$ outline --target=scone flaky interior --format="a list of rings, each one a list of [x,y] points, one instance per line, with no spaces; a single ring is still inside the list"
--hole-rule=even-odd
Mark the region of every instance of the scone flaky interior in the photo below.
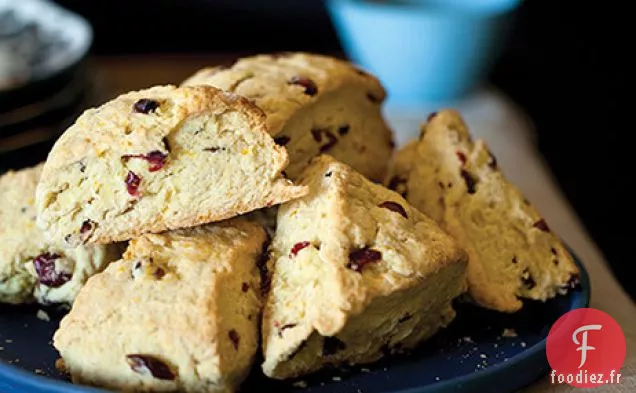
[[[263,112],[243,98],[211,87],[186,87],[161,86],[125,94],[97,108],[87,110],[58,140],[48,157],[37,192],[38,224],[53,240],[69,244],[102,243],[129,239],[147,233],[194,226],[228,218],[260,208],[277,204],[304,194],[304,189],[294,185],[281,174],[288,162],[286,149],[276,145],[268,133]]]
[[[266,113],[270,131],[278,143],[286,147],[290,156],[290,164],[287,172],[290,178],[295,180],[313,157],[325,153],[349,165],[372,180],[382,181],[386,173],[389,160],[393,150],[392,134],[381,114],[381,106],[386,94],[378,79],[345,61],[326,56],[301,52],[275,55],[261,55],[239,59],[230,68],[214,67],[201,70],[186,80],[183,85],[210,85],[245,96],[250,99]]]

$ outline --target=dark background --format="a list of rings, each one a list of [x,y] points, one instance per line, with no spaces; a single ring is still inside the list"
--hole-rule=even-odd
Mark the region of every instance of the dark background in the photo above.
[[[590,233],[602,250],[622,285],[636,300],[636,281],[632,278],[636,270],[630,242],[636,242],[632,199],[634,181],[632,132],[636,131],[631,121],[634,99],[630,93],[633,83],[631,55],[634,23],[628,19],[627,2],[607,1],[602,3],[589,1],[529,0],[519,10],[517,23],[507,49],[491,76],[491,80],[515,100],[530,116],[538,128],[540,148],[569,199]],[[96,37],[93,52],[99,54],[210,52],[252,53],[289,50],[300,50],[339,54],[341,50],[321,0],[269,0],[265,1],[205,0],[112,0],[108,1],[58,0],[60,4],[85,16],[93,25]]]

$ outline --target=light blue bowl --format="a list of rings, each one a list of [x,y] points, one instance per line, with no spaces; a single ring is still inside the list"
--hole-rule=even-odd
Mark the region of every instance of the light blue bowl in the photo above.
[[[327,0],[327,7],[346,54],[354,62],[378,76],[387,89],[390,104],[415,104],[453,101],[462,97],[483,82],[500,52],[510,27],[514,11],[522,0],[424,0],[403,2],[393,1]]]

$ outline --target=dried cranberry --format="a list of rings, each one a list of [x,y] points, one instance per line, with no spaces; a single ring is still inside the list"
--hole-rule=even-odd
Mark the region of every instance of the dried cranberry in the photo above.
[[[159,267],[158,268],[157,267],[153,273],[153,275],[154,277],[159,280],[164,277],[166,273],[164,269]]]
[[[95,230],[97,224],[93,221],[89,219],[83,222],[81,226],[79,231],[81,240],[84,243],[88,240]]]
[[[43,285],[55,288],[59,287],[70,280],[72,276],[70,272],[61,272],[56,270],[56,265],[55,261],[62,257],[58,254],[52,253],[42,253],[33,260],[34,267],[39,279],[39,282]]]
[[[139,100],[134,104],[133,108],[134,112],[146,114],[150,112],[154,112],[159,106],[158,102],[154,100],[144,98]]]
[[[243,282],[241,288],[242,292],[244,292],[244,293],[248,291],[250,287],[248,283],[247,282]]]
[[[546,221],[543,219],[541,219],[539,220],[533,224],[534,227],[544,232],[550,232],[550,230],[548,226]]]
[[[317,142],[321,142],[322,140],[322,135],[323,129],[312,129],[311,132],[313,139]]]
[[[552,254],[556,256],[557,255],[557,251],[556,249],[552,247],[550,250]]]
[[[445,188],[443,183],[440,181],[439,180],[438,185],[441,189],[444,189]]]
[[[128,160],[132,158],[136,158],[143,159],[149,162],[149,171],[154,172],[162,169],[166,162],[167,155],[159,151],[152,151],[147,154],[125,155],[121,159]]]
[[[240,339],[239,335],[237,331],[233,329],[232,329],[228,332],[228,336],[232,343],[235,349],[238,350]]]
[[[466,156],[463,152],[457,151],[456,154],[461,163],[461,165],[465,165],[467,160]]]
[[[327,171],[329,172],[326,172],[324,176],[327,177],[331,177],[332,175],[332,171]]]
[[[283,332],[284,330],[293,328],[297,326],[297,324],[295,323],[291,323],[280,326],[278,329],[278,336],[282,338]]]
[[[399,204],[395,202],[390,201],[386,201],[377,206],[388,209],[401,215],[405,218],[408,218],[407,214],[404,208]]]
[[[460,173],[466,184],[467,192],[470,194],[474,194],[476,191],[476,186],[477,182],[473,176],[467,171],[463,169],[462,169]]]
[[[433,112],[429,114],[427,118],[427,122],[429,122],[439,113],[437,112]]]
[[[401,317],[398,321],[398,323],[402,323],[407,321],[411,319],[412,317],[412,315],[408,313],[405,314],[405,315]]]
[[[323,153],[330,149],[331,148],[336,144],[338,140],[336,136],[332,133],[330,131],[326,130],[324,133],[327,138],[327,143],[326,143],[319,148],[320,152]]]
[[[497,169],[498,165],[496,157],[489,151],[489,160],[488,165],[492,170]]]
[[[528,290],[532,289],[536,286],[536,282],[532,276],[529,272],[527,268],[523,270],[522,277],[522,281],[524,285]]]
[[[512,261],[513,264],[517,264],[518,262],[517,257],[515,256],[513,256]]]
[[[138,194],[138,189],[141,182],[142,178],[131,171],[129,171],[125,180],[126,186],[127,184],[127,189],[128,193],[132,196],[137,196]]]
[[[126,356],[127,361],[131,369],[135,372],[141,374],[149,374],[158,379],[163,380],[173,380],[177,377],[169,365],[153,356],[140,354],[131,354]]]
[[[307,247],[311,245],[311,243],[307,241],[302,241],[304,242],[299,242],[297,243],[291,248],[289,257],[291,258],[297,255],[298,252]]]
[[[349,261],[346,267],[357,272],[361,272],[365,265],[376,262],[382,259],[382,255],[381,252],[365,247],[366,248],[357,249],[349,253]]]
[[[282,135],[284,136],[279,136],[274,138],[274,140],[277,145],[284,146],[288,144],[290,140],[291,139],[287,136]]]
[[[346,349],[345,343],[335,337],[324,337],[322,353],[323,356],[330,356],[335,354],[340,350]]]
[[[80,233],[83,234],[93,229],[93,226],[94,222],[90,220],[85,220],[82,224],[80,229]]]
[[[318,88],[314,81],[308,78],[298,76],[294,76],[289,80],[288,84],[301,86],[305,88],[304,94],[311,96],[315,96],[318,92]]]
[[[378,97],[373,94],[370,91],[367,95],[368,100],[372,102],[373,103],[378,104],[382,102],[382,97]]]
[[[346,124],[344,124],[338,128],[338,133],[342,136],[347,135],[350,129],[350,125]]]

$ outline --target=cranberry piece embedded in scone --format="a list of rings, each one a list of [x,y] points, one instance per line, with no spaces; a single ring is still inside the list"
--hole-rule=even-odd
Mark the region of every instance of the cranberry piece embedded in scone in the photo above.
[[[176,376],[172,369],[164,362],[151,355],[135,354],[126,355],[126,359],[131,369],[138,374],[149,374],[155,378],[163,380],[174,380]]]
[[[539,220],[533,224],[534,227],[544,232],[550,232],[550,230],[545,219],[541,219]]]
[[[365,247],[366,248],[357,249],[349,253],[349,262],[346,267],[357,272],[361,272],[365,265],[379,261],[383,258],[381,252]]]
[[[466,164],[467,160],[466,156],[463,152],[459,151],[457,151],[456,154],[461,163],[462,166]]]
[[[322,140],[322,134],[323,130],[321,129],[317,129],[311,129],[312,138],[317,142],[321,142]]]
[[[407,214],[404,208],[399,204],[395,202],[390,201],[386,201],[377,206],[388,209],[401,215],[405,218],[408,218]]]
[[[298,252],[307,247],[311,245],[311,243],[307,241],[302,241],[304,242],[299,242],[295,244],[294,245],[290,251],[290,258],[291,258],[297,255]]]
[[[138,175],[131,171],[129,171],[125,180],[125,181],[127,188],[128,193],[132,196],[138,196],[138,189],[142,179]]]
[[[122,159],[127,160],[132,158],[136,158],[143,159],[149,162],[149,171],[154,172],[162,169],[166,162],[167,155],[159,151],[156,150],[144,155],[143,154],[127,155],[122,156]]]
[[[461,177],[464,179],[466,185],[467,191],[470,194],[475,194],[476,190],[476,186],[477,182],[473,176],[467,171],[463,169],[460,172]]]
[[[235,349],[238,350],[240,339],[238,332],[235,330],[233,329],[228,332],[228,336],[232,343]]]
[[[427,122],[429,122],[439,113],[437,112],[433,112],[429,114],[427,118]]]
[[[86,219],[82,224],[79,232],[82,243],[84,243],[88,240],[95,230],[97,226],[97,224],[93,221],[89,219]]]
[[[153,112],[159,107],[159,103],[157,101],[143,98],[139,100],[134,104],[133,108],[134,112],[146,114]]]
[[[56,260],[62,257],[58,254],[48,252],[38,255],[33,261],[34,267],[39,279],[40,284],[55,288],[59,287],[70,280],[72,276],[71,272],[57,271],[56,268]]]
[[[153,151],[147,154],[143,157],[149,162],[149,171],[154,172],[160,170],[166,164],[167,155],[159,151]]]
[[[284,146],[288,144],[290,140],[291,139],[287,136],[283,135],[282,136],[278,136],[274,138],[274,142],[279,145],[282,146]]]
[[[324,130],[324,133],[327,138],[327,143],[326,143],[320,147],[320,152],[323,153],[327,151],[333,147],[337,142],[338,140],[336,136],[330,131],[328,130]]]
[[[317,95],[318,91],[317,86],[314,81],[306,77],[294,76],[289,80],[288,84],[293,85],[297,85],[301,86],[305,88],[304,94],[311,96]]]
[[[343,136],[347,135],[350,129],[350,125],[346,124],[344,124],[338,128],[338,133],[342,136]]]

